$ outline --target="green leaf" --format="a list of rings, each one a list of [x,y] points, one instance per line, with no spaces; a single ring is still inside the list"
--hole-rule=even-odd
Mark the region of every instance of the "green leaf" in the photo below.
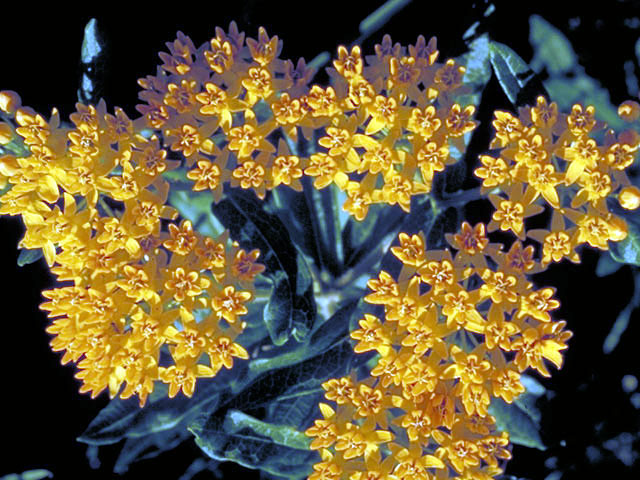
[[[19,474],[14,473],[2,476],[0,480],[39,480],[47,478],[53,478],[53,474],[49,471],[44,469],[36,469],[32,470],[29,470]]]
[[[313,298],[313,284],[306,263],[291,241],[289,233],[282,221],[275,215],[267,212],[252,192],[228,188],[224,197],[219,203],[212,206],[215,215],[225,227],[229,229],[232,238],[248,249],[259,249],[261,253],[260,262],[266,266],[264,275],[271,280],[273,287],[271,299],[265,308],[264,320],[274,345],[283,345],[296,329],[296,339],[303,339],[305,331],[309,330],[315,320],[315,302]]]
[[[78,440],[91,445],[113,444],[125,438],[138,438],[172,429],[179,425],[190,421],[202,412],[215,413],[219,408],[232,402],[240,408],[261,405],[279,396],[298,382],[302,383],[315,377],[325,380],[333,374],[337,375],[349,368],[354,355],[348,343],[344,341],[349,332],[349,319],[355,310],[355,302],[342,308],[327,321],[313,328],[304,343],[290,342],[285,346],[269,350],[273,357],[255,359],[250,362],[237,361],[231,370],[222,369],[214,378],[198,380],[194,395],[190,398],[179,395],[172,399],[167,396],[167,384],[156,382],[154,390],[150,395],[144,408],[139,407],[137,399],[113,399],[94,419]],[[235,404],[236,398],[240,394],[244,395],[242,403]],[[243,393],[248,389],[257,391],[250,393]],[[313,363],[321,363],[317,367]]]
[[[275,213],[286,226],[290,234],[291,239],[299,249],[303,252],[317,265],[321,265],[323,255],[318,233],[319,227],[304,192],[298,192],[289,188],[278,188],[273,190],[269,198],[267,205],[272,213]]]
[[[606,252],[602,252],[599,257],[595,273],[597,277],[602,277],[610,275],[618,271],[622,266],[622,264],[613,259],[610,253]]]
[[[552,76],[565,74],[573,70],[578,66],[577,61],[577,56],[572,47],[569,41],[562,32],[552,25],[539,15],[532,15],[529,20],[530,31],[529,36],[529,40],[534,50],[534,55],[531,61],[531,66],[536,72],[540,72],[544,69]]]
[[[295,479],[306,477],[312,470],[312,466],[318,459],[317,452],[308,450],[309,440],[303,433],[284,425],[268,424],[233,408],[224,415],[205,416],[201,417],[189,427],[199,447],[211,458],[222,461],[232,461],[248,468],[259,469],[270,474]]]
[[[222,393],[228,388],[228,384],[234,376],[227,370],[222,370],[214,379],[200,379],[194,395],[190,398],[180,395],[173,398],[168,398],[168,386],[161,382],[156,382],[144,408],[140,408],[137,399],[133,397],[125,400],[118,398],[113,399],[92,421],[82,435],[78,437],[78,441],[92,445],[102,445],[115,443],[126,437],[138,438],[155,433],[172,429],[181,422],[194,417],[202,408],[213,409],[219,404]],[[246,363],[236,362],[232,370],[234,375],[242,375],[246,370]]]
[[[489,42],[490,61],[497,78],[503,90],[511,102],[514,106],[529,105],[535,104],[536,97],[541,94],[546,94],[543,86],[533,70],[529,66],[519,55],[506,45],[493,41]]]
[[[342,238],[345,254],[345,267],[350,268],[360,263],[369,263],[372,270],[376,267],[368,259],[377,254],[381,258],[385,252],[381,251],[380,247],[384,246],[385,240],[390,233],[397,235],[397,231],[404,220],[403,216],[393,209],[380,205],[371,205],[368,214],[361,222],[350,217],[342,231]]]
[[[282,423],[298,429],[303,430],[312,423],[319,404],[323,400],[325,391],[321,386],[321,381],[314,379],[307,382],[300,384],[294,386],[270,403],[265,417],[270,421]]]
[[[487,34],[483,34],[472,41],[469,45],[469,51],[458,58],[457,62],[465,66],[466,69],[463,80],[463,85],[472,92],[465,94],[456,99],[458,103],[464,106],[472,104],[477,106],[480,102],[482,92],[491,78],[491,68],[489,44],[489,38]]]
[[[42,249],[21,249],[18,256],[17,263],[20,267],[34,263],[43,257],[43,253]]]
[[[97,20],[93,17],[85,26],[81,52],[81,83],[77,93],[79,101],[85,103],[96,103],[103,95],[103,90],[101,85],[101,81],[104,74],[105,53],[104,42],[101,34],[98,28]]]
[[[260,468],[270,473],[285,476],[294,475],[285,464],[270,464],[266,457],[252,460],[244,456],[251,450],[244,450],[237,445],[236,430],[232,428],[233,435],[222,434],[222,429],[229,426],[223,418],[225,410],[229,408],[243,412],[264,412],[264,418],[255,418],[263,424],[253,423],[252,429],[264,434],[257,426],[276,430],[260,440],[260,445],[252,444],[252,437],[242,439],[260,450],[264,448],[273,455],[284,446],[289,447],[302,446],[301,442],[293,443],[296,438],[302,441],[302,437],[293,435],[292,431],[299,433],[317,416],[317,405],[322,396],[321,384],[328,379],[342,377],[365,362],[372,356],[355,354],[348,336],[350,319],[357,307],[357,302],[352,302],[341,309],[330,319],[310,333],[308,343],[269,359],[257,359],[251,362],[249,372],[230,385],[232,393],[221,405],[219,409],[204,411],[189,428],[198,437],[196,441],[206,453],[215,459],[233,461],[252,468]],[[305,463],[316,457],[306,457],[293,471],[297,476],[302,468],[311,467]]]
[[[617,107],[611,103],[609,92],[596,80],[587,75],[583,66],[578,64],[577,56],[569,41],[564,34],[539,16],[533,15],[530,19],[530,41],[534,54],[531,65],[536,72],[546,71],[550,77],[543,82],[550,98],[558,104],[559,110],[566,111],[570,110],[573,104],[594,105],[596,118],[607,123],[613,130],[621,130],[629,127],[617,114]]]
[[[528,400],[521,399],[520,401],[509,404],[498,398],[494,398],[489,408],[489,413],[495,417],[497,426],[501,430],[509,432],[510,439],[513,443],[524,446],[541,450],[545,450],[546,448],[540,436],[539,415],[532,414],[527,408],[523,408],[522,404]],[[524,397],[528,394],[525,393],[520,396]],[[529,402],[530,406],[534,402]]]
[[[180,425],[172,429],[148,435],[141,438],[128,438],[125,442],[116,461],[113,471],[118,474],[123,474],[127,472],[131,464],[144,460],[153,458],[167,451],[172,450],[184,441],[191,437],[184,425]]]
[[[619,242],[610,242],[610,252],[613,259],[620,263],[640,266],[640,231],[637,225],[630,223],[628,225],[629,230],[626,238]]]
[[[169,203],[177,209],[181,216],[191,222],[195,230],[204,235],[214,238],[218,237],[224,230],[224,228],[212,213],[211,208],[214,201],[213,196],[208,192],[195,192],[188,190],[180,190],[176,188],[171,190],[170,194]]]

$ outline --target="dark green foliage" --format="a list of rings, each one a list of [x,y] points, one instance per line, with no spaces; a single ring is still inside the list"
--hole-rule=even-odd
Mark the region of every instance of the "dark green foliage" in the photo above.
[[[17,264],[21,267],[34,263],[43,257],[43,253],[42,249],[21,249],[17,260]]]
[[[261,253],[260,261],[266,268],[264,275],[272,281],[273,291],[264,313],[264,321],[275,345],[283,345],[295,331],[295,338],[302,340],[313,324],[315,317],[315,303],[313,297],[313,286],[310,273],[304,259],[292,243],[288,232],[282,221],[275,215],[267,212],[254,193],[227,187],[224,199],[212,206],[215,217],[230,231],[232,238],[240,243],[245,248],[251,250],[258,248]]]
[[[546,96],[546,92],[540,80],[526,62],[515,52],[507,46],[499,42],[491,41],[489,47],[491,64],[498,80],[503,90],[511,102],[514,106],[535,105],[537,96],[542,95]]]

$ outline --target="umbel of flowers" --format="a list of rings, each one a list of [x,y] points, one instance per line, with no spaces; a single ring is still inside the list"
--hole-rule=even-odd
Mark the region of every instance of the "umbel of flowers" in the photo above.
[[[491,144],[500,156],[481,155],[476,175],[483,180],[482,191],[487,193],[495,209],[488,227],[481,223],[473,227],[464,221],[457,235],[445,235],[455,254],[448,250],[427,251],[423,235],[399,234],[399,245],[390,250],[403,264],[397,279],[384,270],[367,284],[372,291],[364,298],[367,303],[384,306],[384,316],[365,314],[351,337],[356,340],[355,353],[376,351],[379,359],[367,378],[349,376],[324,382],[326,402],[319,405],[323,417],[305,432],[313,439],[310,447],[321,451],[321,461],[314,465],[310,480],[390,478],[490,478],[503,472],[504,461],[510,459],[508,432],[496,432],[495,418],[488,413],[493,397],[509,403],[525,391],[520,375],[530,367],[549,377],[546,360],[560,369],[571,332],[565,330],[566,322],[552,319],[552,312],[560,306],[551,287],[536,289],[527,277],[566,257],[575,262],[581,261],[576,248],[583,244],[607,250],[609,241],[621,241],[628,235],[626,222],[609,211],[606,200],[617,195],[621,207],[634,210],[640,203],[640,191],[631,184],[624,171],[634,162],[640,139],[631,129],[617,136],[611,130],[605,133],[603,146],[590,136],[600,127],[595,120],[593,107],[574,105],[570,114],[559,114],[556,105],[539,96],[536,106],[521,109],[519,117],[500,111],[495,112],[495,136]],[[525,219],[546,209],[553,209],[550,229],[526,229]],[[486,233],[500,228],[518,237],[506,253],[501,244],[490,244]],[[638,104],[628,101],[618,112],[623,119],[634,120],[640,111]],[[538,259],[532,246],[522,247],[527,237],[543,245]]]
[[[136,394],[143,406],[157,379],[168,384],[171,398],[180,391],[189,396],[193,394],[196,377],[213,377],[223,366],[231,369],[234,357],[248,359],[247,351],[233,341],[244,328],[243,315],[247,313],[246,303],[252,298],[253,278],[265,268],[256,263],[259,251],[246,252],[228,240],[228,234],[214,240],[196,232],[189,221],[174,223],[178,211],[166,205],[169,185],[161,174],[179,165],[177,161],[168,160],[156,136],[145,137],[134,132],[132,123],[119,107],[111,116],[102,102],[96,107],[77,104],[78,111],[70,116],[73,126],[62,127],[56,110],[48,122],[29,108],[19,107],[19,98],[4,92],[5,111],[15,113],[16,130],[29,151],[22,157],[6,155],[0,159],[4,181],[11,188],[1,198],[0,214],[21,215],[27,230],[19,245],[26,249],[41,249],[51,270],[64,285],[43,293],[48,300],[40,306],[55,319],[47,331],[55,336],[50,344],[55,351],[66,351],[61,362],[78,361],[81,392],[90,392],[94,397],[107,387],[111,395],[126,398]],[[164,344],[168,347],[169,359],[160,358]]]
[[[400,245],[391,249],[403,265],[397,280],[384,270],[367,284],[372,291],[364,298],[367,303],[384,306],[383,317],[366,313],[350,336],[357,340],[355,352],[377,351],[379,358],[369,377],[360,380],[353,376],[329,380],[323,385],[326,398],[334,404],[321,404],[322,419],[305,432],[314,438],[310,448],[322,449],[322,462],[316,464],[310,479],[349,478],[366,479],[378,473],[380,479],[392,474],[398,478],[450,478],[449,471],[470,478],[488,478],[502,472],[501,463],[510,458],[507,432],[496,432],[495,419],[487,412],[493,397],[512,403],[525,389],[520,380],[520,373],[531,367],[547,377],[546,359],[559,368],[570,332],[564,330],[566,322],[551,320],[551,312],[559,306],[552,288],[535,289],[525,275],[527,260],[517,246],[507,253],[487,240],[483,223],[473,228],[464,222],[461,232],[448,239],[457,252],[455,256],[448,250],[427,251],[423,235],[399,234]]]
[[[409,212],[411,195],[429,193],[434,175],[454,161],[449,149],[465,150],[464,135],[477,127],[472,117],[476,108],[457,104],[455,98],[466,91],[462,84],[465,68],[452,60],[439,64],[435,37],[427,43],[422,35],[408,49],[392,42],[388,35],[376,47],[374,55],[363,58],[359,45],[349,51],[341,46],[329,72],[334,84],[326,88],[306,85],[313,73],[301,58],[296,64],[278,58],[282,46],[277,36],[269,37],[264,28],[260,28],[258,39],[245,38],[232,23],[228,33],[216,28],[216,38],[196,49],[190,39],[182,34],[169,46],[170,54],[161,53],[164,63],[156,75],[140,80],[142,105],[136,107],[144,116],[144,126],[163,130],[171,150],[183,154],[189,166],[196,165],[186,176],[195,182],[194,190],[211,190],[217,200],[221,196],[223,182],[253,190],[263,199],[266,191],[283,184],[301,191],[300,179],[304,174],[314,178],[314,186],[320,190],[333,183],[348,195],[344,209],[361,221],[372,203],[396,204]],[[317,141],[312,154],[306,157],[292,154],[288,144],[297,141],[300,132],[309,141]]]
[[[640,140],[635,130],[626,130],[618,135],[612,130],[602,131],[605,125],[595,120],[595,107],[576,104],[568,114],[559,113],[555,103],[549,104],[544,97],[539,97],[535,106],[522,108],[518,117],[502,111],[496,111],[493,125],[496,131],[491,146],[500,156],[481,155],[481,167],[475,170],[475,175],[482,179],[483,194],[497,189],[497,193],[490,193],[489,198],[496,209],[488,226],[489,231],[495,230],[510,231],[522,240],[527,236],[542,244],[541,266],[567,258],[575,263],[580,258],[574,249],[583,243],[607,251],[607,241],[621,241],[627,236],[627,227],[624,220],[611,213],[607,200],[617,197],[620,205],[626,209],[636,209],[640,200],[640,190],[632,184],[624,171],[634,163]],[[542,211],[545,207],[553,210],[551,228],[526,231],[525,219]],[[628,102],[620,106],[619,113],[623,119],[633,121],[638,116],[638,103]]]
[[[219,201],[224,183],[255,191],[259,197],[281,184],[301,191],[301,175],[313,176],[316,189],[333,183],[348,194],[344,209],[362,221],[372,203],[398,204],[408,212],[411,195],[428,193],[434,174],[453,161],[448,147],[464,151],[463,135],[475,128],[473,105],[464,108],[454,100],[462,92],[463,67],[450,60],[440,65],[435,40],[421,38],[407,49],[385,37],[373,56],[363,58],[357,45],[349,52],[341,46],[330,74],[335,82],[333,87],[307,86],[313,73],[301,58],[296,65],[278,58],[283,43],[260,27],[258,39],[246,38],[232,22],[228,33],[216,27],[216,37],[198,48],[182,32],[161,57],[163,63],[156,75],[140,79],[141,117],[131,120],[119,106],[111,115],[102,100],[97,106],[78,104],[68,124],[62,124],[55,108],[49,120],[25,106],[15,92],[0,93],[0,105],[6,121],[0,124],[0,141],[18,149],[0,159],[0,180],[6,191],[0,199],[0,214],[21,215],[27,230],[19,246],[29,250],[41,249],[51,270],[66,285],[43,293],[48,301],[41,306],[55,319],[47,331],[53,334],[52,349],[65,352],[62,362],[78,362],[81,391],[96,395],[108,387],[111,396],[128,397],[137,393],[143,406],[157,379],[169,384],[170,397],[181,391],[191,397],[197,377],[213,376],[223,366],[231,369],[233,357],[247,358],[247,352],[233,340],[244,328],[245,303],[251,299],[253,278],[265,268],[257,263],[259,251],[246,252],[223,236],[216,240],[198,234],[188,220],[176,225],[177,210],[167,205],[170,184],[161,175],[184,164],[195,191],[210,190]],[[293,155],[284,139],[296,142],[300,131],[308,141],[318,142],[309,158]],[[166,344],[172,361],[160,358]]]
[[[359,47],[341,48],[329,71],[332,86],[307,85],[314,72],[300,59],[296,64],[278,58],[283,44],[260,27],[257,39],[248,38],[232,23],[228,32],[216,27],[216,36],[198,48],[182,32],[169,46],[155,75],[140,80],[140,117],[132,120],[118,106],[109,114],[104,103],[82,105],[62,125],[56,109],[49,119],[22,105],[15,92],[0,92],[0,144],[7,153],[0,156],[0,214],[21,215],[27,230],[19,246],[41,251],[61,285],[44,293],[54,351],[65,351],[62,362],[78,362],[81,390],[95,396],[107,388],[112,397],[138,395],[141,407],[158,382],[168,383],[168,395],[192,395],[198,377],[211,377],[249,354],[236,340],[244,328],[248,302],[254,297],[254,279],[265,270],[258,250],[245,251],[225,233],[216,239],[201,235],[167,203],[171,185],[162,175],[182,166],[194,191],[210,191],[217,202],[223,195],[223,184],[253,190],[261,198],[281,184],[299,191],[305,174],[318,190],[333,184],[347,195],[343,208],[360,222],[373,204],[398,205],[408,213],[412,196],[429,194],[434,177],[465,150],[465,135],[475,129],[474,106],[457,103],[468,90],[463,84],[465,68],[451,59],[439,64],[435,38],[404,47],[385,36],[373,55],[363,57]],[[565,115],[541,96],[534,107],[521,108],[519,115],[495,111],[495,137],[475,172],[495,209],[488,225],[463,223],[459,234],[446,236],[452,250],[428,250],[423,235],[402,234],[392,252],[403,264],[397,277],[385,271],[369,281],[366,299],[377,311],[364,314],[352,335],[357,353],[376,351],[377,363],[365,379],[352,375],[324,382],[327,402],[319,404],[322,417],[306,432],[321,457],[309,479],[491,478],[501,472],[510,455],[507,432],[499,432],[488,408],[497,397],[509,404],[524,391],[520,374],[531,368],[548,377],[547,361],[559,368],[570,332],[550,314],[559,307],[552,288],[536,289],[527,276],[565,258],[579,262],[578,247],[585,243],[604,250],[627,235],[627,224],[611,212],[614,197],[625,210],[639,208],[640,191],[631,184],[624,171],[634,162],[640,142],[636,132],[602,132],[591,107],[576,105]],[[547,208],[553,211],[548,229],[526,229],[527,219]],[[511,231],[517,238],[508,249],[488,242],[487,231]],[[619,108],[621,117],[634,121],[640,113],[640,105],[629,101]],[[543,245],[537,259],[533,245],[523,246],[529,238]]]

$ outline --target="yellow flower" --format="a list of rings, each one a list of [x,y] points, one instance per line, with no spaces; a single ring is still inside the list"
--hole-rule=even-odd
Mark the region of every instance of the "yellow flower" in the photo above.
[[[400,246],[390,248],[392,252],[403,264],[418,267],[425,261],[425,241],[423,235],[412,235],[411,237],[405,233],[400,233],[399,236]]]
[[[476,128],[477,122],[473,121],[472,117],[475,112],[475,107],[472,105],[466,106],[463,111],[462,108],[459,104],[454,104],[450,109],[445,121],[445,125],[449,131],[449,134],[453,137],[461,136],[471,131]]]
[[[233,367],[233,358],[249,359],[249,354],[242,346],[233,342],[229,337],[221,336],[214,339],[210,340],[207,349],[207,353],[210,358],[210,362],[214,371],[218,371],[223,366],[229,370]]]
[[[379,319],[373,315],[369,314],[365,314],[363,319],[359,320],[360,328],[351,332],[350,337],[359,341],[354,347],[355,353],[360,353],[373,350],[376,350],[383,355],[388,352],[391,343],[388,335]]]
[[[407,129],[412,132],[421,135],[425,140],[430,138],[440,127],[442,123],[440,119],[436,115],[436,110],[433,105],[429,105],[422,110],[418,108],[412,109],[410,117],[407,124]]]
[[[198,240],[193,230],[193,226],[189,220],[184,220],[179,227],[173,224],[169,224],[169,229],[170,239],[163,242],[163,245],[169,250],[179,255],[186,255],[191,252],[197,243]]]
[[[235,286],[229,285],[211,299],[211,304],[218,317],[224,318],[227,322],[232,323],[236,322],[238,316],[245,315],[248,311],[245,303],[252,298],[252,294],[248,291],[236,291]]]
[[[490,148],[501,148],[521,138],[524,132],[524,128],[520,120],[507,112],[497,110],[494,113],[495,118],[492,123],[492,124],[495,129],[495,138],[491,143]]]
[[[501,158],[496,158],[486,155],[481,155],[480,160],[483,166],[476,169],[474,173],[476,176],[483,179],[483,183],[482,185],[483,189],[489,189],[501,185],[509,178],[508,171],[508,167],[505,161]]]
[[[554,289],[550,288],[545,288],[538,291],[533,292],[526,296],[521,296],[521,303],[517,314],[517,318],[521,318],[528,315],[542,322],[550,322],[551,318],[549,311],[559,308],[560,302],[550,297],[554,294]]]
[[[378,132],[384,128],[393,129],[395,125],[398,114],[397,101],[393,98],[388,98],[381,95],[377,95],[372,103],[367,106],[367,111],[371,117],[371,118],[365,130],[365,135],[371,135]]]
[[[535,126],[541,128],[551,128],[556,122],[558,113],[557,108],[557,104],[554,102],[548,105],[546,98],[542,96],[537,97],[536,106],[530,109],[531,118]]]
[[[169,367],[160,367],[159,375],[162,381],[169,384],[169,397],[172,398],[176,396],[178,392],[182,391],[185,396],[190,397],[193,395],[197,377],[210,377],[214,375],[213,370],[209,367],[198,363],[185,357]]]
[[[640,189],[634,186],[629,186],[621,189],[618,195],[619,202],[622,207],[628,210],[634,210],[640,207]]]
[[[350,54],[344,46],[338,46],[338,59],[333,61],[333,64],[339,74],[347,78],[352,78],[362,74],[363,62],[361,55],[361,51],[359,46],[356,45],[352,47]]]

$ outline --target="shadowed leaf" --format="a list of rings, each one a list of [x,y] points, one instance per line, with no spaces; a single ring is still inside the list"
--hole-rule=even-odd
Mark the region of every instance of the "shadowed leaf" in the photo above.
[[[266,268],[264,275],[271,280],[273,287],[272,295],[264,311],[264,321],[275,345],[283,345],[292,333],[296,330],[296,339],[300,340],[304,338],[304,333],[310,329],[315,319],[315,302],[313,298],[313,286],[307,265],[291,241],[287,228],[277,216],[266,211],[253,193],[231,188],[227,188],[225,197],[218,203],[212,206],[213,212],[223,225],[230,230],[232,238],[248,249],[259,249],[261,253],[260,261]]]

